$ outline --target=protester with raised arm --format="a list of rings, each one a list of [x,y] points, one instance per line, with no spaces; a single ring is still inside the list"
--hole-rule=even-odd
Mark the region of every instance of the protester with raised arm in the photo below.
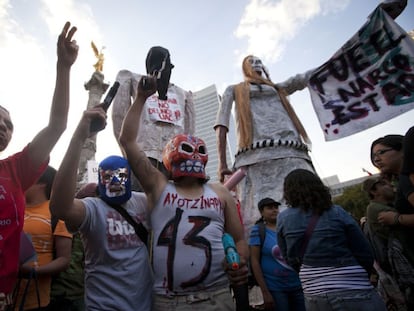
[[[234,305],[229,289],[229,281],[222,267],[224,252],[221,240],[224,232],[230,233],[234,238],[237,250],[241,257],[240,269],[228,272],[231,282],[236,285],[247,284],[247,269],[245,265],[248,255],[247,243],[243,238],[242,226],[238,217],[234,199],[228,190],[220,184],[207,183],[205,169],[208,157],[205,143],[199,138],[189,135],[177,135],[166,144],[163,154],[163,163],[171,175],[171,182],[152,165],[136,140],[140,122],[140,118],[146,99],[156,91],[156,83],[154,78],[145,77],[138,83],[138,93],[125,118],[121,132],[120,141],[133,171],[138,178],[147,196],[151,215],[151,225],[153,232],[153,260],[154,282],[153,310],[187,310],[189,303],[202,310],[234,310]]]
[[[57,42],[57,70],[56,82],[48,125],[39,132],[23,150],[0,161],[0,222],[5,225],[0,225],[0,310],[11,304],[11,294],[18,272],[20,235],[23,227],[25,202],[23,193],[36,182],[46,168],[49,160],[49,154],[66,128],[69,103],[69,92],[70,70],[78,55],[78,46],[72,38],[77,29],[67,22],[64,26]],[[0,105],[0,152],[4,151],[11,140],[14,127],[8,110]]]

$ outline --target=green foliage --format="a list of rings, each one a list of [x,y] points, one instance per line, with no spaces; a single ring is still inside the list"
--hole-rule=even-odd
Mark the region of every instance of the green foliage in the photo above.
[[[361,184],[357,184],[349,187],[345,189],[342,195],[337,197],[333,198],[334,203],[341,206],[352,215],[358,222],[360,218],[366,215],[366,208],[369,203],[369,198],[367,194],[361,189]]]

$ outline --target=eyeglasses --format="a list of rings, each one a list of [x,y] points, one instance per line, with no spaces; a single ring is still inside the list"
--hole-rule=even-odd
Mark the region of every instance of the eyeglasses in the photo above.
[[[373,159],[379,156],[381,156],[386,153],[395,149],[391,148],[387,148],[389,149],[385,149],[379,150],[376,152],[372,154],[372,157]]]

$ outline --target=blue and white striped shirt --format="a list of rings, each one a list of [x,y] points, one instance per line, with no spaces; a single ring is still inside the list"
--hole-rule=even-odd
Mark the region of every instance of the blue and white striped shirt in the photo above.
[[[299,275],[302,283],[303,290],[305,295],[316,295],[343,290],[364,290],[373,288],[367,276],[367,273],[363,267],[358,265],[338,267],[317,267],[302,265]]]

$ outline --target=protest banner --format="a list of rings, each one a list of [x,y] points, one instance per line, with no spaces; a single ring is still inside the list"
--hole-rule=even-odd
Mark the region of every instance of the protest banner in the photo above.
[[[353,37],[349,40],[325,63],[314,71],[309,81],[308,86],[314,108],[325,136],[326,141],[336,140],[364,130],[388,120],[414,108],[414,40],[391,18],[379,7],[371,15],[369,19]]]

